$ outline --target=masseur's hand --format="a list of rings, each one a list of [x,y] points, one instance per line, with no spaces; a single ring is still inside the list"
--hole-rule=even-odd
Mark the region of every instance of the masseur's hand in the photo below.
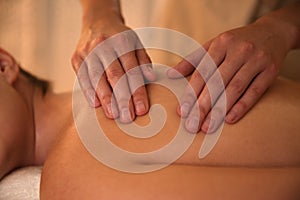
[[[120,18],[112,17],[108,20],[98,20],[90,19],[83,23],[82,32],[75,52],[72,58],[73,67],[76,73],[83,91],[91,106],[97,107],[101,105],[107,117],[112,119],[119,117],[121,122],[126,123],[130,122],[134,119],[136,115],[143,115],[149,111],[149,104],[146,89],[144,85],[144,78],[149,81],[155,80],[155,75],[152,70],[151,61],[134,31],[125,26]]]
[[[211,107],[218,104],[217,96],[225,94],[221,87],[212,89],[218,94],[211,98],[207,84],[210,80],[212,84],[216,83],[218,77],[216,72],[220,73],[224,83],[226,98],[226,116],[225,121],[228,123],[234,123],[241,119],[258,100],[271,84],[279,73],[279,69],[287,52],[292,47],[286,38],[289,37],[289,31],[286,31],[284,26],[279,26],[277,21],[269,19],[259,20],[254,23],[244,27],[228,31],[207,42],[204,47],[208,54],[202,54],[192,53],[173,68],[185,76],[193,73],[189,82],[192,90],[187,89],[181,100],[178,109],[179,116],[187,117],[186,124],[186,128],[191,132],[197,132],[200,130],[207,132],[210,124],[212,132],[219,126],[224,117],[211,118]],[[168,71],[169,78],[178,78],[172,69]],[[192,107],[198,103],[200,113],[194,113]],[[216,67],[211,66],[208,56],[209,54],[216,65]],[[197,99],[190,97],[193,90],[197,96]],[[196,71],[193,65],[197,67]],[[217,67],[218,71],[214,71]]]

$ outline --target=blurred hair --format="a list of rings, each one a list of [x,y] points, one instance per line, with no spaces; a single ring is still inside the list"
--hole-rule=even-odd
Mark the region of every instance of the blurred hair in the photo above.
[[[44,80],[39,78],[35,76],[23,69],[24,68],[19,67],[20,71],[20,73],[26,77],[31,83],[41,89],[43,95],[45,95],[50,86],[50,85],[49,81]]]

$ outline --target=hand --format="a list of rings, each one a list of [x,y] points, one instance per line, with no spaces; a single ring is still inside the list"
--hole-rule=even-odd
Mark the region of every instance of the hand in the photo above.
[[[241,119],[258,100],[271,84],[279,73],[279,68],[289,48],[286,42],[279,32],[274,30],[270,24],[258,22],[244,27],[228,31],[219,35],[205,44],[204,48],[208,53],[204,55],[199,54],[199,51],[193,53],[183,60],[172,69],[168,71],[169,78],[178,78],[174,70],[185,76],[193,73],[189,82],[192,90],[186,90],[180,102],[177,112],[183,117],[187,117],[186,124],[186,128],[191,132],[197,132],[201,130],[207,133],[210,129],[212,132],[216,130],[224,118],[220,117],[216,119],[211,119],[211,107],[218,105],[218,96],[226,94],[226,110],[227,114],[225,120],[228,123],[234,123]],[[219,72],[226,88],[224,93],[222,89],[215,88],[216,93],[212,98],[206,85],[207,81],[215,81]],[[191,110],[196,103],[199,107],[200,113],[195,115]],[[210,59],[212,59],[218,68],[214,72],[214,67],[208,65]],[[195,92],[198,99],[191,98],[191,92]],[[194,65],[197,67],[195,71]]]
[[[130,29],[120,22],[110,23],[106,25],[102,23],[94,23],[87,28],[83,28],[81,36],[75,52],[72,58],[73,67],[76,73],[85,96],[90,104],[95,107],[102,106],[106,116],[111,119],[120,117],[120,121],[126,123],[131,122],[135,117],[135,115],[143,115],[149,111],[149,104],[146,89],[144,85],[144,78],[149,81],[155,80],[155,75],[152,69],[151,61],[143,47],[137,35]]]

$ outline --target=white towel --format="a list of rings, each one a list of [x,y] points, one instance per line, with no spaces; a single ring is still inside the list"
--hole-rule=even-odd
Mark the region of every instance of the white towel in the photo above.
[[[41,167],[25,167],[14,171],[5,177],[0,181],[0,200],[39,200],[40,176],[41,178]]]

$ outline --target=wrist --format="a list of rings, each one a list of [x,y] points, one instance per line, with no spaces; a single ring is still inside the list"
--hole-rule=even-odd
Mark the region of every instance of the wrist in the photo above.
[[[100,24],[109,24],[120,23],[124,24],[124,19],[119,9],[113,6],[107,6],[103,8],[103,7],[98,6],[90,7],[85,7],[83,8],[82,23],[82,27],[88,26],[88,27],[95,23]]]
[[[299,36],[300,34],[299,29],[296,25],[285,19],[275,14],[270,14],[272,15],[267,15],[260,18],[254,22],[254,24],[261,25],[267,28],[271,32],[276,35],[277,35],[277,38],[282,40],[282,41],[285,45],[287,51],[298,47],[299,45]]]
[[[82,20],[82,32],[88,31],[91,32],[104,32],[102,33],[109,32],[115,32],[112,30],[117,29],[119,29],[115,27],[121,27],[125,26],[123,20],[123,18],[113,13],[109,13],[111,14],[100,14],[94,15],[91,17],[84,16]]]

